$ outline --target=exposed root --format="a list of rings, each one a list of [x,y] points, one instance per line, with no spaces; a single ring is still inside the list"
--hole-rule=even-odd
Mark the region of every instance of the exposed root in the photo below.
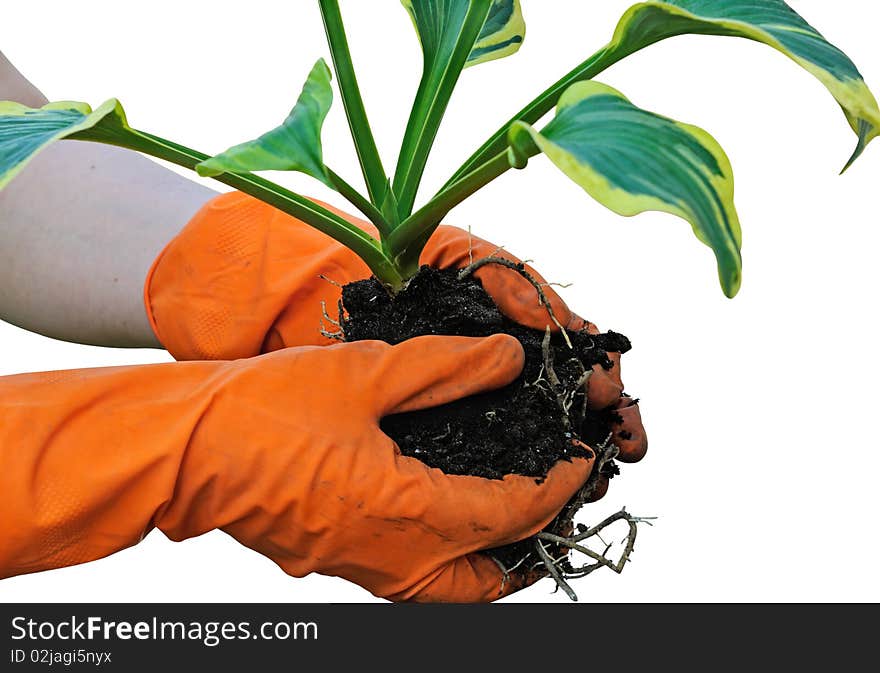
[[[617,571],[617,567],[605,556],[610,547],[606,545],[606,549],[603,553],[596,552],[584,546],[578,544],[570,538],[566,538],[546,532],[537,533],[537,538],[543,540],[577,551],[595,560],[600,566],[604,566],[613,569]]]
[[[558,391],[562,385],[555,371],[553,363],[553,355],[550,344],[551,338],[551,332],[549,326],[546,329],[544,338],[542,344],[542,348],[544,360],[544,370],[546,373],[550,384],[554,389]]]
[[[578,599],[577,595],[565,579],[557,564],[557,561],[551,558],[541,540],[536,537],[534,541],[537,552],[546,569],[556,582],[558,588],[562,589],[571,600],[576,602]]]
[[[332,339],[337,341],[344,342],[345,338],[344,334],[340,331],[335,332],[331,332],[322,327],[320,330],[320,334],[326,338]]]
[[[541,383],[546,383],[563,413],[563,421],[567,429],[579,427],[586,417],[588,404],[588,384],[593,372],[592,369],[587,370],[578,358],[573,358],[569,361],[576,363],[581,371],[581,375],[571,388],[566,389],[555,372],[554,364],[554,355],[551,343],[551,333],[548,325],[542,342],[543,362],[539,377],[535,382],[529,385],[547,390]],[[578,395],[581,395],[581,404],[576,414],[571,413]]]
[[[512,570],[508,570],[504,565],[498,558],[491,554],[486,555],[498,566],[502,573],[501,591],[503,592],[506,586],[510,581],[510,574]]]
[[[319,274],[319,278],[329,283],[334,286],[339,288],[343,288],[343,285],[338,282],[331,279],[323,274]]]
[[[546,531],[536,534],[533,539],[533,550],[525,553],[513,567],[507,568],[494,556],[493,560],[501,567],[505,587],[514,571],[532,560],[528,572],[547,575],[553,578],[557,585],[572,601],[577,601],[577,595],[567,580],[584,577],[600,568],[607,568],[619,574],[629,560],[633,551],[639,522],[650,523],[650,518],[632,517],[624,509],[591,528],[581,527],[576,535],[567,537]],[[535,387],[554,397],[563,414],[563,421],[567,429],[579,426],[587,416],[589,384],[593,370],[586,368],[578,358],[571,359],[579,365],[581,374],[571,387],[562,383],[554,367],[555,356],[551,342],[552,333],[548,325],[542,343],[543,362],[537,380],[526,385]],[[598,446],[594,447],[595,463],[590,478],[560,513],[549,529],[559,531],[571,530],[573,517],[589,500],[606,468],[618,456],[619,448],[612,443],[613,435],[609,434]],[[622,553],[616,562],[608,556],[614,545],[605,543],[600,534],[602,530],[620,520],[626,521],[628,528]],[[570,563],[569,556],[573,551],[588,558],[591,562],[575,567]],[[582,543],[592,537],[602,542],[604,548],[600,553]],[[481,266],[496,261],[487,258],[471,265],[470,274]],[[501,265],[515,269],[523,267],[502,259]],[[542,295],[542,300],[558,326],[546,297]],[[550,550],[555,550],[559,555],[555,559]]]
[[[325,300],[321,300],[322,314],[322,318],[320,328],[320,332],[324,337],[343,342],[345,341],[345,335],[343,329],[344,311],[341,298],[338,302],[338,318],[334,319],[328,314]],[[325,320],[338,329],[335,331],[330,331],[325,328]],[[324,278],[332,283],[334,282]]]
[[[583,394],[582,403],[580,411],[580,418],[582,419],[586,418],[588,407],[588,402],[589,382],[594,370],[590,369],[583,372],[576,385],[577,389],[583,388]],[[574,400],[574,392],[572,395],[572,403]]]
[[[534,556],[530,551],[511,568],[506,568],[496,557],[490,556],[503,572],[502,588],[510,581],[511,575],[529,559],[537,558],[527,572],[542,574],[553,578],[557,586],[561,590],[573,601],[577,601],[578,597],[567,580],[582,578],[600,568],[606,568],[620,575],[629,561],[634,549],[639,524],[653,525],[652,521],[657,517],[639,517],[631,515],[624,508],[591,528],[578,524],[577,534],[566,537],[546,532],[539,532],[534,538]],[[608,555],[615,544],[606,544],[599,533],[620,520],[626,521],[628,531],[621,543],[624,547],[617,561],[613,561]],[[578,552],[593,561],[578,567],[570,565],[569,552]],[[602,552],[598,552],[581,543],[593,537],[601,541],[605,547]],[[555,559],[550,552],[555,549],[563,552]]]
[[[575,515],[596,493],[597,487],[618,472],[613,462],[619,450],[612,442],[613,434],[609,433],[600,443],[595,440],[608,431],[611,421],[597,411],[595,420],[588,409],[589,389],[593,370],[587,363],[602,362],[602,340],[591,341],[587,334],[569,334],[556,316],[544,288],[555,284],[539,282],[525,267],[526,262],[517,263],[494,255],[474,261],[472,241],[469,233],[468,267],[450,272],[443,282],[453,287],[455,276],[462,281],[491,263],[518,273],[531,284],[549,317],[543,339],[528,335],[529,358],[540,359],[537,363],[530,360],[528,377],[520,379],[520,385],[534,389],[529,393],[542,396],[539,407],[553,417],[554,424],[559,423],[554,407],[558,405],[566,431],[567,441],[575,441],[580,435],[585,421],[593,423],[585,432],[595,461],[590,476],[547,527],[527,540],[485,552],[500,569],[502,590],[545,576],[553,577],[557,587],[573,601],[578,598],[569,582],[605,567],[619,574],[632,557],[639,522],[650,523],[649,519],[634,517],[622,510],[591,528],[573,523]],[[445,423],[424,434],[425,442],[444,444],[468,436],[457,428]],[[618,546],[606,543],[601,536],[603,530],[622,519],[629,532]],[[322,303],[323,323],[338,328],[350,319],[340,305],[338,320],[330,316]],[[469,427],[491,426],[500,421],[495,411],[483,409],[483,417]],[[556,325],[570,350],[553,336],[552,324]],[[569,558],[580,553],[587,562],[574,566]],[[322,330],[323,335],[344,341],[342,333]],[[368,308],[371,295],[367,294],[360,299]],[[418,456],[421,449],[416,446],[412,454]],[[542,348],[539,357],[536,340]]]
[[[623,509],[591,527],[573,523],[574,516],[589,500],[598,483],[606,465],[613,462],[619,450],[611,441],[610,435],[592,450],[596,455],[595,464],[589,479],[566,505],[551,525],[534,536],[534,551],[527,551],[511,568],[506,568],[495,559],[508,578],[518,568],[530,562],[527,573],[552,577],[560,589],[575,602],[578,598],[567,580],[582,578],[601,568],[607,568],[620,575],[633,552],[639,523],[651,525],[655,517],[639,517],[631,515]],[[624,546],[617,562],[608,556],[615,543],[606,543],[601,534],[606,528],[623,519],[629,528],[627,534],[621,542]],[[592,562],[579,566],[573,566],[568,558],[572,551],[586,556]],[[591,538],[597,538],[605,548],[599,552],[583,544]],[[551,533],[550,530],[567,531],[574,527],[577,532],[567,536]],[[559,553],[555,559],[550,553],[555,551]]]
[[[473,262],[459,272],[459,278],[463,279],[471,275],[483,267],[492,264],[503,266],[516,272],[528,281],[535,289],[538,294],[541,303],[545,308],[554,324],[558,327],[569,348],[573,350],[573,346],[565,328],[557,318],[540,282],[526,270],[524,261],[517,263],[507,259],[493,256],[503,248],[499,248],[492,255]]]
[[[323,318],[333,325],[341,328],[342,326],[341,320],[334,319],[329,315],[327,311],[326,303],[323,299],[321,302]]]
[[[568,394],[564,389],[560,380],[554,369],[554,359],[552,349],[550,344],[551,336],[551,332],[549,326],[547,326],[542,344],[543,358],[543,366],[542,370],[547,376],[546,380],[550,387],[563,414],[563,422],[566,430],[571,430],[572,424],[569,412],[571,406],[568,402]]]
[[[451,425],[452,424],[447,424],[446,431],[440,435],[437,436],[433,438],[434,441],[438,441],[444,439],[452,434]]]

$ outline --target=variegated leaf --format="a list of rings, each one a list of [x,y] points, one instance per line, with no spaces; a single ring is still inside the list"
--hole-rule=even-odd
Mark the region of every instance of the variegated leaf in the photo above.
[[[503,57],[517,50],[523,39],[522,18],[518,1],[498,0],[401,0],[411,17],[421,44],[423,55],[423,71],[401,147],[392,185],[398,200],[398,211],[401,219],[408,217],[411,213],[428,157],[444,114],[463,69],[467,66]]]
[[[153,135],[130,128],[122,104],[113,97],[94,110],[86,103],[71,101],[52,102],[40,108],[30,108],[13,101],[0,101],[0,190],[4,187],[41,151],[52,143],[65,139],[96,142],[124,147],[164,159],[175,161],[190,169],[207,156]]]
[[[483,28],[467,60],[466,67],[508,56],[518,51],[524,39],[526,28],[519,0],[494,0]]]
[[[828,41],[787,4],[781,0],[667,0],[640,3],[630,8],[622,18],[607,51],[608,57],[617,60],[621,54],[632,53],[668,37],[685,34],[704,34],[743,37],[769,45],[795,61],[822,82],[842,107],[851,126],[858,136],[857,148],[846,166],[850,166],[873,138],[880,134],[880,108],[856,66],[842,51]]]
[[[574,83],[592,79],[627,56],[664,39],[685,34],[700,34],[741,37],[767,44],[790,58],[810,72],[824,84],[842,107],[851,126],[858,136],[857,146],[844,171],[858,158],[870,141],[880,133],[880,107],[855,65],[842,51],[833,45],[782,0],[653,0],[633,5],[623,16],[610,43],[552,85],[529,103],[500,128],[459,168],[448,182],[447,187],[506,148],[508,127],[516,121],[535,123],[553,109],[562,94]]]
[[[84,102],[56,102],[35,110],[10,101],[0,101],[0,190],[17,175],[35,155],[51,143],[63,139],[71,139],[115,145],[156,157],[193,170],[201,163],[209,159],[208,155],[129,126],[121,104],[115,99],[110,99],[94,111]],[[378,242],[360,228],[339,215],[308,199],[252,174],[221,173],[216,179],[296,217],[337,240],[360,256],[375,274],[391,285],[400,284],[402,280],[398,271],[382,251]]]
[[[311,71],[296,104],[282,124],[254,140],[239,144],[199,164],[196,168],[200,175],[212,177],[224,173],[238,173],[270,170],[297,171],[305,173],[331,186],[323,160],[321,134],[323,125],[332,103],[331,72],[325,61],[320,58]]]
[[[410,14],[424,51],[426,62],[448,59],[456,43],[473,0],[401,0],[404,6]],[[465,63],[465,67],[505,57],[517,52],[525,37],[525,25],[519,0],[492,0],[489,4],[488,15]]]
[[[30,108],[15,102],[7,101],[0,102],[0,190],[25,167],[27,163],[43,149],[54,142],[66,138],[75,137],[107,121],[107,117],[116,117],[116,125],[125,124],[124,114],[117,100],[111,99],[94,111],[85,103],[69,101],[53,102],[38,109]]]
[[[675,121],[644,110],[632,104],[618,91],[596,81],[576,83],[560,98],[555,118],[540,132],[524,122],[518,122],[510,129],[511,159],[520,168],[536,147],[567,175],[598,201],[620,215],[631,216],[648,211],[660,211],[677,215],[690,222],[697,237],[715,252],[722,289],[730,298],[737,293],[741,282],[741,231],[733,199],[733,177],[729,160],[717,142],[702,129]]]

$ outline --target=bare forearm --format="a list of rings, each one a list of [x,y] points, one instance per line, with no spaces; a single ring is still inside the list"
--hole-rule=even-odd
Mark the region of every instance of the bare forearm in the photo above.
[[[213,193],[144,158],[117,148],[70,141],[47,148],[0,196],[0,317],[25,329],[63,340],[116,347],[160,347],[147,321],[141,293],[148,268],[162,248]]]
[[[83,142],[71,141],[51,146],[37,157],[0,195],[0,317],[23,328],[62,340],[117,347],[160,347],[147,321],[142,299],[142,287],[148,268],[163,247],[214,192],[134,153],[122,149]],[[46,99],[0,53],[0,100],[15,100],[31,106],[43,105]]]

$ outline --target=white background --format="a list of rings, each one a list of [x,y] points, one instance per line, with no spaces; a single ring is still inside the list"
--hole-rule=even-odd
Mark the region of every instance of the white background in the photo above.
[[[845,177],[836,176],[856,142],[838,107],[819,83],[782,56],[761,45],[729,38],[685,37],[668,41],[628,59],[598,78],[624,91],[638,105],[705,127],[726,147],[736,172],[738,206],[745,234],[743,292],[732,302],[720,293],[712,253],[697,242],[685,222],[657,213],[624,220],[603,209],[540,157],[526,171],[508,174],[447,218],[535,262],[548,278],[575,283],[563,295],[582,316],[631,336],[635,348],[623,361],[628,390],[641,397],[652,448],[642,464],[626,467],[606,498],[583,513],[593,523],[625,504],[632,513],[660,516],[655,527],[642,530],[634,559],[622,576],[598,573],[575,584],[584,601],[880,601],[877,484],[880,462],[873,424],[880,372],[876,310],[880,147],[872,147]],[[316,2],[187,2],[154,2],[13,3],[3,8],[0,49],[52,99],[122,99],[135,126],[211,153],[256,135],[283,120],[314,60],[327,55]],[[92,564],[1,581],[0,601],[373,601],[366,591],[336,578],[289,579],[273,564],[218,532],[176,545],[155,532],[138,546]],[[529,35],[518,56],[465,71],[426,175],[426,189],[436,188],[481,141],[523,103],[607,41],[626,2],[524,2]],[[361,84],[387,167],[392,167],[420,69],[420,53],[406,13],[395,0],[342,3]],[[0,323],[0,373],[169,360],[165,353],[102,349],[59,343]],[[876,33],[880,9],[868,0],[792,0],[792,5],[850,55],[876,90],[880,90],[880,54]],[[328,164],[353,179],[358,173],[340,106],[336,104],[324,135]],[[510,601],[565,601],[547,579]],[[303,176],[273,176],[299,190],[340,202]]]

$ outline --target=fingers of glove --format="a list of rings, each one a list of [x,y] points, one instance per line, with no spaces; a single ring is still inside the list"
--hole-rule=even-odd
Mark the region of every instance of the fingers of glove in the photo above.
[[[392,414],[418,410],[441,405],[472,395],[499,388],[511,382],[521,373],[524,361],[524,353],[517,339],[503,334],[499,334],[484,338],[427,336],[412,339],[386,350],[372,369],[372,375],[368,378],[370,394],[377,404],[376,412],[379,417]]]
[[[601,334],[598,326],[591,322],[580,317],[579,315],[572,313],[572,317],[569,329],[576,330],[586,330],[591,335]]]
[[[504,314],[522,325],[543,331],[548,324],[554,332],[558,330],[532,283],[516,271],[500,265],[489,264],[476,271],[476,276]],[[496,246],[455,227],[440,226],[427,244],[421,256],[421,263],[443,268],[464,268],[472,262],[488,257],[499,257],[519,264],[521,260]],[[526,265],[525,270],[541,287],[554,312],[555,317],[565,327],[571,320],[570,310],[558,295],[534,269]]]
[[[571,311],[569,321],[566,326],[567,330],[576,332],[586,330],[589,334],[594,335],[598,334],[599,330],[594,324],[587,321],[575,313]]]
[[[281,349],[254,359],[239,361],[242,368],[259,370],[263,379],[287,381],[285,390],[292,394],[302,394],[314,407],[344,409],[348,416],[360,415],[361,421],[377,421],[384,416],[443,405],[455,400],[502,387],[512,381],[521,373],[525,354],[519,342],[509,335],[499,334],[488,337],[423,336],[411,339],[394,346],[375,340],[341,343],[326,347],[308,346]]]
[[[619,353],[607,353],[608,357],[612,364],[611,369],[605,369],[601,364],[597,364],[592,367],[593,372],[588,383],[588,401],[590,406],[595,409],[604,409],[617,403],[623,391],[620,369],[620,361],[621,357]]]
[[[386,596],[392,600],[466,602],[495,600],[527,584],[520,578],[512,577],[510,582],[504,582],[501,570],[489,557],[479,552],[523,539],[540,531],[553,519],[576,491],[586,482],[593,465],[593,459],[575,459],[555,465],[541,484],[536,484],[534,478],[511,476],[496,480],[444,475],[435,470],[430,472],[432,484],[419,484],[420,492],[431,498],[433,515],[424,517],[414,531],[435,530],[448,542],[437,544],[435,560],[440,562],[440,567]],[[403,458],[402,462],[415,469],[413,459]]]
[[[443,532],[456,541],[454,556],[448,558],[499,546],[523,539],[541,530],[555,517],[570,498],[587,480],[594,464],[594,457],[559,462],[551,469],[544,481],[538,484],[534,478],[510,475],[499,481],[467,476],[445,475],[435,470],[430,473],[431,486],[422,485],[422,489],[433,502],[430,513],[422,522]]]
[[[602,498],[607,492],[609,485],[609,478],[603,475],[598,475],[595,481],[593,489],[587,498],[587,502],[594,502]],[[592,452],[591,448],[579,441],[574,440],[575,443]],[[563,533],[567,535],[571,533]]]
[[[490,602],[503,597],[524,586],[516,575],[506,580],[500,568],[487,554],[473,553],[455,559],[440,568],[433,575],[407,590],[398,594],[387,596],[388,600],[433,603],[467,603]]]
[[[520,324],[534,329],[543,330],[549,326],[552,332],[558,331],[557,321],[564,326],[570,322],[570,312],[566,305],[537,272],[527,265],[524,270],[542,287],[542,292],[554,311],[552,317],[532,283],[514,270],[498,265],[487,265],[480,269],[476,274],[485,289],[493,299],[502,313]]]
[[[593,373],[590,379],[588,390],[588,400],[591,407],[595,409],[601,409],[609,407],[617,403],[624,389],[621,376],[621,354],[616,352],[608,352],[607,355],[612,365],[609,370],[597,364],[592,367]],[[594,324],[585,320],[573,312],[567,328],[573,332],[584,331],[593,336],[600,334],[598,327]]]
[[[640,461],[645,455],[648,448],[648,441],[641,417],[639,406],[633,398],[621,397],[616,406],[616,411],[621,417],[621,422],[614,427],[613,443],[618,447],[619,453],[617,457],[621,462],[632,463]]]
[[[593,490],[587,498],[587,502],[595,502],[603,498],[607,493],[609,489],[610,481],[607,476],[602,475],[598,477]]]
[[[591,407],[595,409],[606,408],[617,403],[624,389],[621,376],[621,353],[610,352],[606,354],[613,365],[610,369],[606,369],[600,365],[594,365],[588,389],[588,400]],[[601,333],[595,324],[585,320],[573,312],[567,329],[574,331],[585,331],[589,334],[594,336]]]

